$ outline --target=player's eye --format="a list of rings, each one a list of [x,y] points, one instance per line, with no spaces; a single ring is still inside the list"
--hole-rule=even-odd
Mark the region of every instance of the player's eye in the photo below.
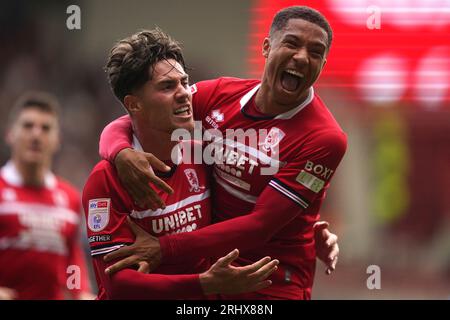
[[[297,48],[297,44],[294,42],[290,41],[286,41],[285,44],[286,47],[293,49]]]
[[[311,55],[318,58],[322,58],[324,56],[324,52],[323,49],[314,47],[309,50]]]
[[[163,90],[169,90],[173,88],[174,86],[175,85],[171,82],[166,82],[168,83],[164,83],[162,87]]]
[[[22,125],[23,128],[28,130],[32,129],[34,125],[33,124],[32,122],[24,122]]]

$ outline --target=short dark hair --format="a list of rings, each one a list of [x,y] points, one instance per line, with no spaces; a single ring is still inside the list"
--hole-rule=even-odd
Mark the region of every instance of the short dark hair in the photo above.
[[[39,91],[28,91],[19,96],[13,106],[9,114],[8,125],[12,125],[12,124],[18,117],[20,113],[24,110],[31,109],[31,108],[40,110],[40,111],[52,114],[58,119],[60,112],[60,105],[57,98],[52,94],[47,92]]]
[[[309,7],[303,6],[293,6],[282,9],[278,12],[273,19],[272,24],[270,30],[270,37],[274,33],[284,28],[287,24],[290,19],[301,19],[315,24],[322,28],[326,32],[328,36],[328,40],[327,45],[329,50],[331,46],[333,35],[333,33],[330,25],[326,18],[318,11]]]
[[[146,82],[151,79],[151,72],[149,72],[149,67],[162,60],[174,59],[185,68],[185,63],[180,44],[158,28],[151,30],[143,30],[117,42],[111,50],[105,68],[110,86],[117,98],[123,103],[124,97],[140,87]]]

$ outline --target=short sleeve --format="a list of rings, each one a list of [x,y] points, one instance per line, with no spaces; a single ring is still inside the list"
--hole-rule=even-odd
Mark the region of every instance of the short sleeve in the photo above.
[[[123,246],[134,242],[134,236],[126,223],[126,218],[129,213],[123,203],[128,201],[116,187],[117,183],[105,169],[94,169],[87,181],[84,188],[82,199],[86,220],[87,233],[92,256],[101,255],[118,249]]]
[[[312,202],[323,195],[345,153],[347,146],[347,140],[346,135],[342,132],[332,130],[318,133],[300,149],[295,158],[283,167],[279,171],[268,184],[296,203],[304,209],[307,209]]]
[[[131,148],[132,142],[132,123],[131,119],[129,115],[125,115],[115,120],[107,125],[103,130],[100,136],[99,145],[99,153],[102,158],[109,161],[113,163],[116,156],[121,150],[127,148]]]

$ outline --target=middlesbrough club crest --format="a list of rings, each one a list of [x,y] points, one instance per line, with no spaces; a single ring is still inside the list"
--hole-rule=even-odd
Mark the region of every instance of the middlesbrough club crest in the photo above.
[[[212,118],[217,122],[223,122],[224,120],[224,114],[219,111],[221,110],[213,110],[211,115],[211,119]]]
[[[285,134],[281,129],[274,127],[272,127],[265,139],[264,142],[259,143],[259,144],[266,153],[270,151],[272,156],[277,154],[278,146],[280,142],[285,135]]]
[[[192,192],[199,192],[205,189],[205,187],[204,186],[200,186],[199,180],[195,169],[190,168],[192,169],[185,169],[184,172],[189,183],[190,187],[189,191]]]

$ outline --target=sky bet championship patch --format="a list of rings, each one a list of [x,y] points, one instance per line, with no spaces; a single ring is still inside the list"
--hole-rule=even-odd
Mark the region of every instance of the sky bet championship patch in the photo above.
[[[88,226],[91,231],[96,232],[102,231],[108,224],[109,220],[110,210],[110,198],[103,198],[101,199],[95,199],[89,200],[88,219]]]

